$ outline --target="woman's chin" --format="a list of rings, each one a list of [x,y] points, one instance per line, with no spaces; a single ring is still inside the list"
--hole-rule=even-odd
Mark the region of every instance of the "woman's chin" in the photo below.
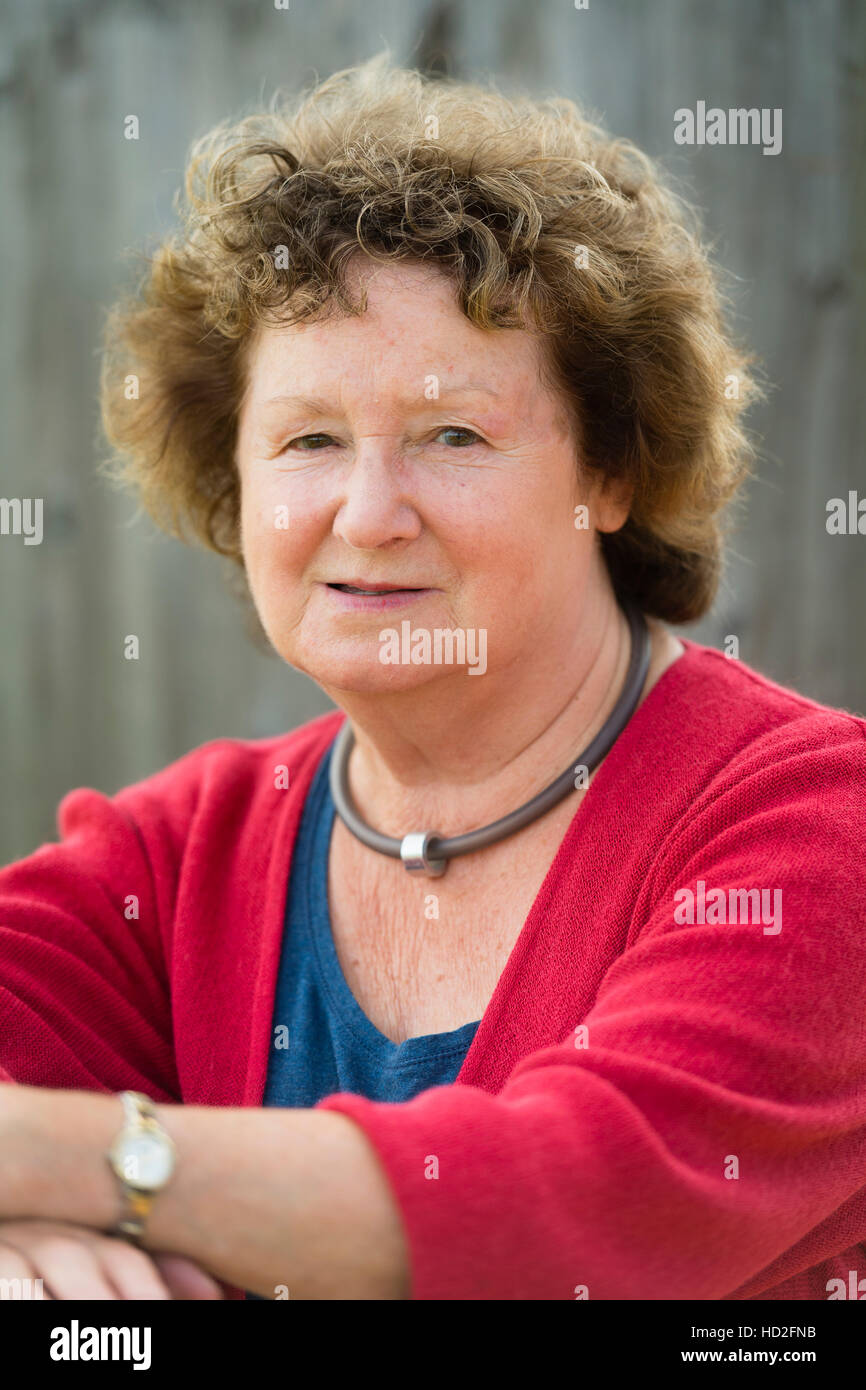
[[[378,658],[378,653],[340,652],[337,644],[328,652],[281,654],[288,663],[305,674],[325,690],[334,694],[393,694],[418,689],[453,672],[439,665],[383,664]]]
[[[307,672],[312,679],[325,689],[344,694],[396,694],[418,689],[442,677],[442,669],[415,666],[383,667],[377,663],[348,662],[342,663],[336,662]]]

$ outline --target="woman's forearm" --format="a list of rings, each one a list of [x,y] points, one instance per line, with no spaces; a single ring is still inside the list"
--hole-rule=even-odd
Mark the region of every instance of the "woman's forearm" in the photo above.
[[[380,1165],[362,1132],[346,1117],[330,1112],[305,1110],[237,1109],[158,1105],[157,1116],[177,1146],[177,1168],[167,1187],[156,1196],[148,1223],[147,1248],[184,1254],[223,1280],[266,1297],[372,1299],[408,1298],[408,1260],[400,1217]],[[121,1210],[120,1191],[104,1156],[123,1121],[117,1097],[87,1092],[4,1086],[0,1101],[0,1160],[6,1170],[0,1188],[0,1219],[32,1216],[72,1222],[104,1230],[112,1228]]]
[[[158,1116],[178,1145],[178,1173],[154,1207],[150,1244],[154,1247],[186,1253],[219,1277],[267,1297],[388,1299],[408,1297],[408,1259],[399,1215],[380,1165],[362,1132],[344,1116],[322,1111],[183,1107],[158,1107]]]

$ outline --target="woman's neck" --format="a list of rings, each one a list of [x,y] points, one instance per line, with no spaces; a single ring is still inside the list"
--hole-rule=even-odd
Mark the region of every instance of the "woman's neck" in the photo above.
[[[566,643],[547,662],[535,652],[513,677],[489,670],[484,680],[472,680],[463,672],[445,678],[455,683],[453,695],[440,680],[399,696],[333,694],[350,719],[357,739],[348,767],[351,795],[362,817],[384,833],[401,837],[409,829],[431,829],[449,837],[487,823],[528,800],[564,771],[603,727],[620,695],[631,655],[628,623],[612,597],[601,621],[596,620],[590,632],[572,641],[569,660]],[[651,659],[641,701],[666,669],[683,652],[682,645],[660,624],[650,621]],[[576,673],[567,684],[564,673]]]

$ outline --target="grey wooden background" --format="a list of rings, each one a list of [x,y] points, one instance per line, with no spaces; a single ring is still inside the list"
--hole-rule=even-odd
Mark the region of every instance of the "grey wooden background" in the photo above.
[[[40,547],[0,535],[0,862],[20,856],[53,833],[56,802],[73,785],[115,790],[218,735],[256,737],[294,726],[329,704],[311,683],[250,643],[238,604],[227,595],[219,561],[161,538],[93,470],[101,451],[96,403],[98,332],[104,308],[129,276],[128,247],[147,246],[171,223],[171,202],[191,139],[218,119],[390,45],[395,59],[575,97],[666,164],[704,210],[722,261],[735,273],[738,326],[761,356],[773,390],[751,421],[763,441],[763,459],[736,542],[726,585],[711,617],[685,634],[720,647],[729,632],[739,636],[741,659],[823,701],[866,713],[866,537],[826,534],[826,500],[866,486],[864,471],[864,63],[866,8],[859,0],[596,0],[581,12],[568,0],[472,0],[446,5],[413,0],[295,0],[282,12],[269,0],[8,0],[0,6],[0,197],[2,469],[0,496],[45,497],[45,537]],[[677,147],[672,113],[701,99],[709,105],[783,108],[783,153],[764,157],[759,147]],[[141,638],[141,660],[124,660],[122,639],[130,632]],[[121,123],[129,112],[140,117],[141,140],[125,141]]]

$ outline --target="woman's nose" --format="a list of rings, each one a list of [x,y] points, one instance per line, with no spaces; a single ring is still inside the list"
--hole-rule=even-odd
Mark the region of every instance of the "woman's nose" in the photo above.
[[[341,493],[333,530],[346,544],[358,549],[374,549],[396,539],[411,539],[420,532],[421,522],[409,491],[410,476],[396,440],[387,436],[371,436],[359,441],[343,475]]]

